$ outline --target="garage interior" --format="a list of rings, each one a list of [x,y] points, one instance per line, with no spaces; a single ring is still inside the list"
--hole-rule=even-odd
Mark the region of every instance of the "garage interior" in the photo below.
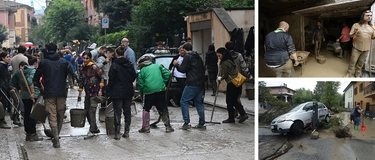
[[[310,52],[308,59],[302,70],[302,66],[295,67],[295,73],[294,77],[343,77],[345,74],[349,64],[350,54],[345,58],[341,59],[337,57],[338,54],[326,48],[327,43],[331,41],[333,43],[340,36],[343,22],[345,22],[350,29],[354,23],[358,22],[363,11],[370,9],[374,12],[374,0],[304,0],[281,0],[279,1],[267,0],[260,1],[259,14],[259,71],[259,77],[275,77],[275,73],[265,65],[264,56],[265,52],[264,41],[266,35],[278,27],[278,23],[283,20],[289,23],[290,27],[288,32],[292,37],[297,51],[306,51]],[[314,53],[314,47],[312,43],[312,31],[315,27],[319,20],[325,30],[325,41],[322,45],[321,54],[327,58],[326,63],[320,64],[315,60]],[[370,67],[370,63],[368,61],[364,67],[363,77],[375,75],[374,66]],[[375,57],[370,54],[368,57],[373,63]],[[373,43],[372,48],[375,49]],[[372,72],[364,72],[370,70]]]

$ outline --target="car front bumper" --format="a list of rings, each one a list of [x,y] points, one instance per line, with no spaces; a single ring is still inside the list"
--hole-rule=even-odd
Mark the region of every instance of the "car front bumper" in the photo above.
[[[290,128],[294,122],[292,121],[285,121],[283,122],[279,122],[281,123],[276,122],[271,124],[270,127],[271,131],[274,133],[286,133],[290,132]]]

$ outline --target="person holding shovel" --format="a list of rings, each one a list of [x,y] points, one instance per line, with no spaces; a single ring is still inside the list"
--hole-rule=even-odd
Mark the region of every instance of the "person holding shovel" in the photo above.
[[[161,118],[164,123],[166,129],[166,133],[172,132],[175,130],[171,127],[169,117],[169,113],[165,96],[165,92],[166,84],[168,81],[170,76],[170,72],[162,66],[158,64],[153,64],[152,57],[148,56],[144,56],[139,59],[138,63],[138,67],[140,71],[138,74],[138,83],[140,87],[140,94],[143,100],[142,124],[142,128],[138,131],[141,133],[150,133],[150,110],[154,104],[157,109]]]
[[[220,59],[220,73],[221,77],[218,77],[219,84],[222,79],[223,79],[227,82],[226,95],[226,99],[228,115],[228,119],[227,119],[221,122],[224,123],[235,123],[235,110],[236,108],[240,115],[238,123],[242,123],[243,122],[247,119],[249,118],[244,109],[243,105],[238,100],[238,95],[242,92],[241,87],[236,87],[231,81],[232,79],[236,77],[239,72],[234,61],[233,61],[232,57],[228,51],[224,48],[223,47],[218,49],[217,48],[216,54],[217,52],[218,59]]]
[[[40,141],[44,139],[40,137],[39,137],[36,132],[36,120],[30,117],[31,110],[33,106],[33,104],[36,100],[36,97],[38,97],[40,93],[39,89],[35,86],[33,85],[32,80],[36,71],[36,69],[38,66],[37,59],[33,57],[33,58],[28,59],[27,63],[23,61],[18,65],[20,69],[15,72],[11,80],[11,84],[19,90],[21,91],[22,99],[22,101],[24,105],[24,129],[26,133],[26,141]],[[28,63],[31,65],[28,66]],[[27,82],[27,84],[24,83]],[[28,92],[30,91],[31,93]]]
[[[357,102],[357,106],[355,107],[354,116],[354,130],[359,131],[360,117],[363,112],[363,109],[360,107],[361,103],[359,102]]]

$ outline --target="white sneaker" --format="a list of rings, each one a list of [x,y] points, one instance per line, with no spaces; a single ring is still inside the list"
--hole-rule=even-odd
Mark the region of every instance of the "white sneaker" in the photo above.
[[[175,107],[179,107],[178,106],[174,101],[173,99],[170,99],[170,103]]]

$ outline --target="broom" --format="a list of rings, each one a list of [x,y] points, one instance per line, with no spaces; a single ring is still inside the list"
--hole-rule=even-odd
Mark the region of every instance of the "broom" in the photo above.
[[[366,131],[366,125],[365,127],[364,122],[365,118],[363,114],[363,117],[361,129],[362,131]]]
[[[42,124],[44,128],[44,132],[47,137],[52,137],[50,138],[54,137],[52,132],[49,128],[48,130],[44,124],[43,122]],[[21,74],[27,89],[30,94],[32,94],[29,86],[28,85],[28,84],[22,69],[20,69],[20,72]],[[35,103],[35,101],[36,100],[32,99],[33,103]]]

